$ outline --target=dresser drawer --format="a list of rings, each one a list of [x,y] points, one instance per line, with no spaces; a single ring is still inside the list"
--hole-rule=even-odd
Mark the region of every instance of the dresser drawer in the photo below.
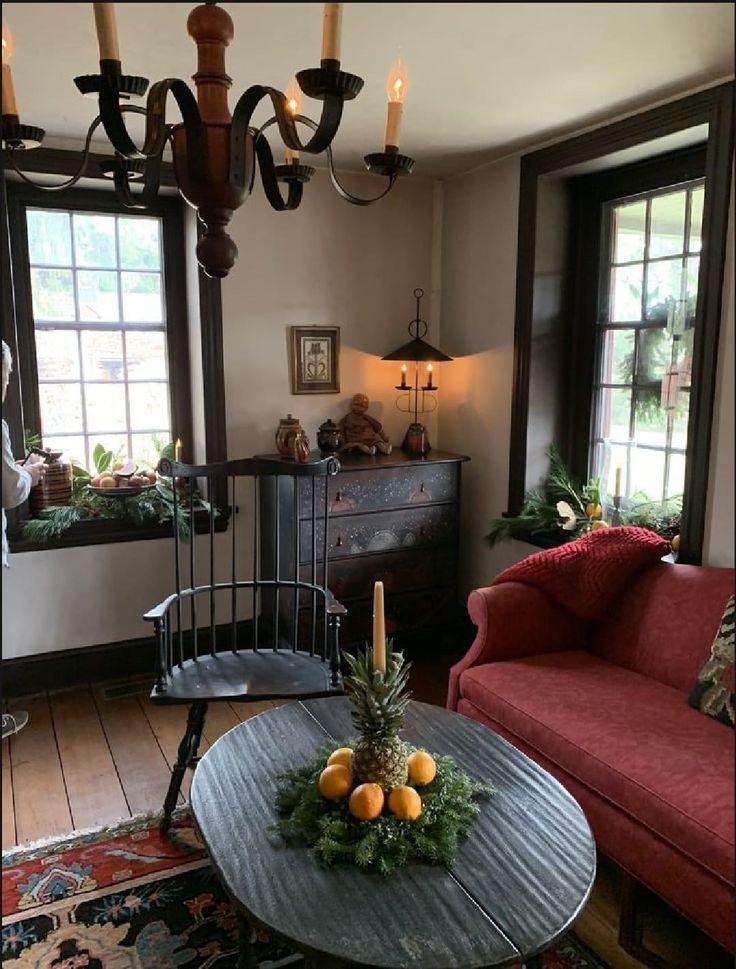
[[[456,538],[458,512],[455,504],[422,507],[391,512],[330,518],[328,528],[329,560],[373,552],[385,552],[402,549],[426,547],[453,543]],[[311,545],[312,520],[300,521],[301,547],[301,562],[308,562]],[[318,558],[322,556],[324,529],[324,519],[318,519],[316,523]]]
[[[456,500],[458,491],[458,465],[451,463],[407,467],[341,472],[335,477],[328,479],[328,496],[330,515],[337,515],[376,511],[400,507]],[[310,518],[312,511],[312,482],[302,477],[299,481],[300,498],[299,502],[300,518]],[[314,484],[316,515],[322,515],[324,508],[324,479],[317,479]]]
[[[330,560],[329,564],[328,585],[334,596],[341,601],[372,597],[375,581],[382,581],[387,595],[425,588],[435,585],[453,585],[456,581],[456,552],[452,549],[439,548],[429,554],[424,550],[399,551],[384,555],[369,555]],[[303,564],[300,568],[300,577],[305,581],[311,581],[311,566]]]

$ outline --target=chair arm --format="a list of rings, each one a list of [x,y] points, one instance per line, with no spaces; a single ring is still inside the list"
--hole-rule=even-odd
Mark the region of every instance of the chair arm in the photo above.
[[[334,596],[328,588],[325,592],[325,597],[326,611],[328,615],[344,616],[348,614],[348,611],[346,607],[336,600]]]
[[[566,649],[583,647],[586,641],[589,623],[569,613],[538,589],[521,583],[509,582],[471,592],[468,601],[468,612],[477,629],[476,638],[466,654],[450,671],[447,705],[449,709],[456,709],[459,698],[459,681],[462,673],[472,667],[496,661],[508,660]]]
[[[171,605],[177,600],[177,594],[173,594],[146,612],[143,617],[144,621],[154,622],[163,619]]]

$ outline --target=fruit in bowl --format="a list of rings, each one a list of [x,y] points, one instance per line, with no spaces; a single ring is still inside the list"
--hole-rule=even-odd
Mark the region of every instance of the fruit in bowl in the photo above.
[[[92,477],[89,482],[90,487],[98,489],[109,489],[124,488],[143,489],[155,484],[158,478],[155,471],[144,469],[139,469],[133,461],[122,462],[118,461],[114,464],[112,469]]]

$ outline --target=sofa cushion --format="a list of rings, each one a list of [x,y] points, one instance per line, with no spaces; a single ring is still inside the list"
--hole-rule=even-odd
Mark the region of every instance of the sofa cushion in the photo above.
[[[735,601],[732,595],[726,605],[719,629],[711,646],[710,654],[699,674],[690,694],[689,703],[701,712],[711,716],[732,727],[736,726],[736,696],[734,678],[735,633],[734,620]]]
[[[728,883],[734,884],[734,733],[688,706],[686,697],[673,688],[582,651],[566,651],[473,667],[461,674],[460,694],[512,733]]]
[[[734,591],[734,569],[678,565],[659,563],[636,576],[616,604],[609,618],[599,624],[591,640],[590,648],[593,653],[614,663],[656,679],[688,694],[708,654],[719,625],[726,601]]]

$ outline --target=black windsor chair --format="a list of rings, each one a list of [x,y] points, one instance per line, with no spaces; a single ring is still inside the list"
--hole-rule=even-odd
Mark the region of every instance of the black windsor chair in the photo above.
[[[154,625],[157,644],[155,682],[151,696],[153,703],[189,705],[188,719],[164,803],[161,830],[168,830],[186,769],[195,767],[209,702],[220,700],[245,702],[326,697],[341,692],[339,625],[347,611],[332,595],[328,587],[328,491],[326,479],[340,470],[335,458],[304,464],[272,458],[254,458],[197,466],[162,459],[157,470],[174,482],[174,550],[175,592],[143,616]],[[208,498],[217,495],[231,507],[230,534],[216,543],[215,510],[194,512],[201,480],[206,480]],[[203,517],[209,527],[204,582],[197,585],[197,543],[194,521],[202,531]],[[252,556],[240,554],[239,539],[248,538],[236,512],[247,503],[252,507]],[[187,542],[179,536],[182,516],[191,529]],[[216,563],[227,571],[227,581],[216,581]],[[249,559],[250,576],[239,578],[244,559]],[[218,604],[228,621],[218,623]]]

